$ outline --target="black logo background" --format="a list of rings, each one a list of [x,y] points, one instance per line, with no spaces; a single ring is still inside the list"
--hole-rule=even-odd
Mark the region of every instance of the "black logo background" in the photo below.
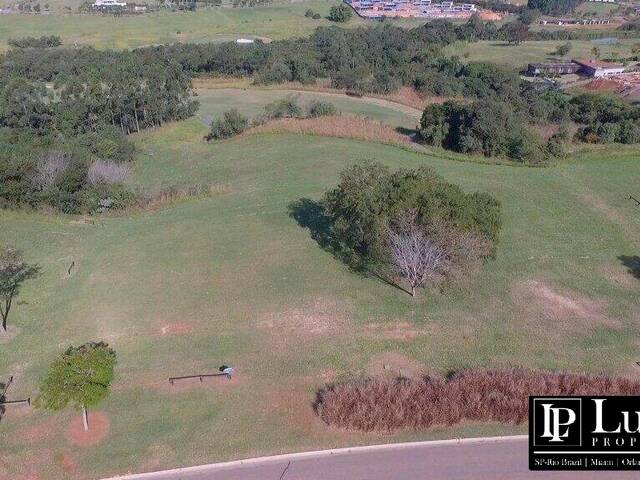
[[[533,470],[640,470],[640,422],[637,411],[640,411],[640,397],[632,396],[617,396],[565,397],[529,397],[529,467]],[[571,409],[575,412],[576,420],[570,425],[561,425],[555,431],[552,427],[550,432],[558,434],[553,442],[549,436],[549,425],[553,426],[553,422],[545,424],[545,413],[543,407],[546,403],[548,416],[550,408]],[[602,400],[602,426],[606,433],[593,433],[596,428],[597,399]],[[623,424],[623,412],[629,412],[629,429],[633,432],[610,433]],[[551,413],[559,416],[559,424],[566,423],[569,419],[569,414],[562,410]],[[558,442],[558,435],[568,434]]]

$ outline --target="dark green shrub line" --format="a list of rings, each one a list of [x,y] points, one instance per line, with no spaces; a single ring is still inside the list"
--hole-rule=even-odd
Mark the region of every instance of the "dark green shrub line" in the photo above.
[[[18,48],[51,48],[61,46],[62,44],[61,38],[59,36],[49,35],[51,36],[32,37],[12,38],[8,40],[8,45]]]

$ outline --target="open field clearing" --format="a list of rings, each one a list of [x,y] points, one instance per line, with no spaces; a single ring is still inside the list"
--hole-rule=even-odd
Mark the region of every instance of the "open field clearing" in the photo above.
[[[637,376],[640,310],[636,257],[640,249],[640,212],[627,195],[637,193],[640,170],[636,148],[589,154],[553,168],[525,168],[457,162],[393,147],[350,140],[297,135],[249,135],[218,143],[204,143],[207,127],[199,117],[134,136],[139,151],[134,184],[152,191],[170,185],[211,184],[219,187],[211,197],[188,200],[143,213],[90,219],[1,210],[0,243],[14,243],[43,268],[43,275],[26,285],[10,321],[17,336],[0,344],[0,377],[15,375],[12,398],[36,394],[38,378],[61,348],[94,339],[108,341],[118,353],[117,376],[111,396],[88,418],[96,428],[90,438],[78,431],[79,414],[70,409],[54,414],[13,407],[0,422],[0,434],[4,440],[0,478],[87,478],[288,451],[401,440],[522,432],[522,427],[464,423],[456,427],[384,436],[343,432],[325,427],[310,408],[317,389],[332,381],[385,372],[414,376],[425,370],[439,375],[466,366],[521,366]],[[502,201],[504,220],[497,257],[466,283],[443,293],[425,292],[414,298],[378,280],[357,275],[320,247],[289,214],[289,205],[304,197],[317,201],[347,165],[372,158],[395,168],[427,165],[467,190],[486,190]],[[234,366],[238,374],[232,378],[168,384],[168,376],[215,371],[222,363]],[[202,96],[201,116],[225,109]],[[398,112],[380,111],[376,115],[394,117]]]
[[[457,55],[462,58],[466,58],[470,61],[478,62],[485,61],[517,68],[524,68],[528,63],[549,61],[557,57],[553,53],[558,46],[567,42],[563,41],[529,41],[523,42],[519,45],[509,45],[505,42],[489,41],[481,41],[473,43],[457,43],[447,46],[444,50],[450,55]],[[601,53],[601,58],[611,58],[616,52],[620,57],[631,56],[631,46],[638,43],[638,39],[618,39],[616,44],[605,44],[582,40],[571,41],[572,49],[566,58],[592,58],[591,49],[597,45]]]
[[[263,112],[265,105],[288,96],[296,98],[299,105],[306,110],[309,104],[315,101],[327,101],[333,103],[338,111],[344,113],[353,113],[383,122],[393,127],[401,127],[407,129],[414,129],[419,122],[422,111],[392,102],[370,97],[358,98],[337,94],[318,92],[302,92],[293,90],[245,89],[223,88],[225,89],[196,90],[200,104],[198,116],[206,125],[210,124],[212,119],[221,116],[225,111],[234,108],[247,117],[254,118]]]
[[[126,49],[145,45],[180,42],[232,41],[240,37],[264,37],[270,39],[277,39],[307,35],[319,26],[332,24],[325,17],[334,2],[327,0],[313,0],[300,2],[253,8],[219,8],[186,12],[161,12],[127,16],[63,14],[57,15],[10,15],[0,16],[0,49],[6,49],[8,39],[33,35],[59,35],[65,45],[91,45],[99,48]],[[304,12],[310,8],[321,14],[324,18],[317,20],[304,17]],[[362,23],[355,17],[348,25]]]

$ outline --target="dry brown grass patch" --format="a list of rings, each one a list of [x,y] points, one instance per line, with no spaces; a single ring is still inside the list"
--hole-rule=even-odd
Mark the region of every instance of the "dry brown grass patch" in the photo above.
[[[383,375],[395,377],[399,376],[407,378],[419,378],[426,370],[424,365],[398,352],[391,351],[373,355],[370,359],[367,368],[367,373],[372,376],[378,376]]]
[[[512,297],[515,303],[521,307],[526,313],[526,318],[533,324],[542,317],[547,320],[553,320],[555,328],[577,327],[606,325],[612,327],[619,327],[621,322],[606,316],[606,305],[604,301],[587,297],[571,291],[554,289],[541,280],[530,280],[516,284],[512,289]],[[580,324],[574,324],[577,319]]]
[[[233,191],[230,184],[210,185],[194,184],[196,185],[178,186],[171,186],[153,193],[139,195],[134,205],[126,210],[129,212],[138,210],[149,211],[154,211],[164,206],[172,204],[192,198],[201,198],[229,194]]]
[[[18,336],[21,331],[20,327],[10,324],[9,324],[6,331],[0,328],[0,344],[4,344],[10,342]]]
[[[410,145],[409,137],[398,132],[393,128],[383,123],[360,116],[348,114],[340,114],[332,116],[300,119],[296,118],[277,119],[250,129],[244,134],[259,133],[289,133],[321,136],[354,139],[393,145]]]
[[[380,323],[371,323],[364,325],[365,335],[373,339],[382,340],[411,341],[427,333],[421,329],[417,329],[411,322],[397,320],[399,321]]]
[[[426,375],[419,378],[393,377],[373,377],[329,386],[318,392],[314,410],[326,424],[346,429],[383,433],[406,429],[426,429],[438,425],[452,425],[465,420],[520,424],[528,419],[528,396],[533,395],[549,396],[558,395],[638,395],[640,391],[640,382],[622,378],[613,378],[603,375],[593,375],[513,369],[488,370],[484,369],[470,369],[461,371],[449,379]]]
[[[258,327],[269,332],[272,336],[285,342],[289,339],[307,339],[311,337],[325,336],[335,334],[343,322],[342,317],[336,303],[316,298],[314,301],[300,308],[294,308],[280,312],[272,312],[265,315],[258,323]]]
[[[393,102],[412,107],[420,110],[424,109],[426,105],[434,103],[443,103],[448,99],[443,97],[425,97],[412,88],[410,87],[404,86],[395,92],[384,94],[371,94],[371,96]]]

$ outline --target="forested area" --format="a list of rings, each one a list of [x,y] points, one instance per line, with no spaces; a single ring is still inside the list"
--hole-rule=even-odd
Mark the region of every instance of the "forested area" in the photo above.
[[[65,212],[98,211],[125,205],[134,195],[124,187],[133,149],[126,135],[192,115],[197,107],[191,96],[190,75],[203,74],[252,77],[259,85],[295,81],[307,84],[329,78],[333,87],[359,93],[389,93],[407,85],[426,95],[465,98],[465,102],[429,107],[423,117],[420,132],[424,142],[463,152],[509,157],[533,163],[561,154],[568,135],[563,123],[570,121],[581,125],[576,137],[582,141],[635,143],[640,140],[638,109],[618,100],[595,96],[570,97],[545,86],[535,86],[522,82],[516,72],[486,63],[466,63],[455,57],[447,58],[441,49],[451,42],[506,38],[515,32],[475,17],[460,25],[439,19],[414,29],[403,29],[385,23],[371,28],[318,28],[310,37],[263,44],[181,44],[147,47],[128,52],[100,51],[91,48],[69,49],[55,46],[59,39],[46,37],[16,41],[19,46],[0,57],[0,145],[3,160],[0,164],[0,202],[6,205],[48,205]],[[543,141],[529,130],[529,124],[558,125],[558,133]]]
[[[92,211],[123,206],[134,195],[124,187],[128,163],[133,157],[133,148],[125,135],[150,127],[159,126],[168,121],[186,118],[194,113],[196,106],[190,95],[190,78],[176,62],[165,58],[143,58],[139,52],[100,52],[90,48],[76,49],[27,48],[9,51],[0,60],[0,202],[6,205],[48,205],[64,212]]]
[[[474,15],[468,22],[458,25],[446,20],[435,20],[415,29],[405,29],[388,24],[350,29],[331,27],[318,28],[310,37],[279,41],[268,44],[238,45],[234,43],[178,44],[150,47],[138,51],[146,58],[170,58],[182,65],[184,69],[194,74],[210,74],[236,76],[254,76],[257,83],[268,84],[293,81],[309,84],[320,78],[330,78],[333,86],[355,91],[384,93],[393,91],[403,85],[412,85],[421,77],[437,76],[442,64],[442,47],[457,41],[501,40],[506,41],[519,41],[528,38],[554,39],[572,37],[566,32],[529,32],[526,26],[515,30],[507,25],[499,28],[492,22],[485,22]]]
[[[534,9],[538,10],[544,14],[555,15],[560,15],[572,12],[586,0],[529,0],[527,5],[529,9]]]
[[[520,161],[531,163],[540,163],[550,158],[563,156],[565,143],[571,140],[568,125],[573,123],[578,126],[573,139],[589,143],[619,143],[628,144],[640,142],[640,109],[614,96],[590,93],[585,93],[572,96],[539,85],[522,83],[518,88],[501,90],[498,96],[490,98],[481,98],[471,104],[451,101],[440,105],[434,104],[425,109],[420,125],[420,136],[426,143],[464,153],[473,153],[488,156],[505,156]],[[555,127],[555,133],[545,140],[541,139],[532,127],[537,124]]]
[[[565,143],[572,140],[600,143],[616,142],[633,143],[640,141],[639,109],[622,101],[597,94],[575,97],[561,92],[550,86],[522,81],[516,71],[488,63],[467,63],[456,57],[445,57],[442,52],[443,46],[459,40],[472,41],[497,38],[506,33],[494,24],[472,17],[466,24],[455,25],[450,22],[437,20],[418,28],[407,30],[385,24],[370,28],[347,29],[321,28],[308,38],[248,46],[227,45],[174,45],[148,48],[143,51],[152,58],[169,56],[190,72],[237,76],[252,76],[257,83],[270,84],[291,81],[312,84],[321,78],[329,78],[333,87],[359,93],[388,93],[409,85],[423,95],[464,98],[464,102],[453,102],[428,108],[423,118],[420,133],[426,143],[466,153],[475,153],[487,156],[503,156],[529,163],[540,163],[551,158],[563,156]],[[532,126],[555,130],[551,137],[541,137]],[[578,124],[578,131],[569,133],[567,124]]]

